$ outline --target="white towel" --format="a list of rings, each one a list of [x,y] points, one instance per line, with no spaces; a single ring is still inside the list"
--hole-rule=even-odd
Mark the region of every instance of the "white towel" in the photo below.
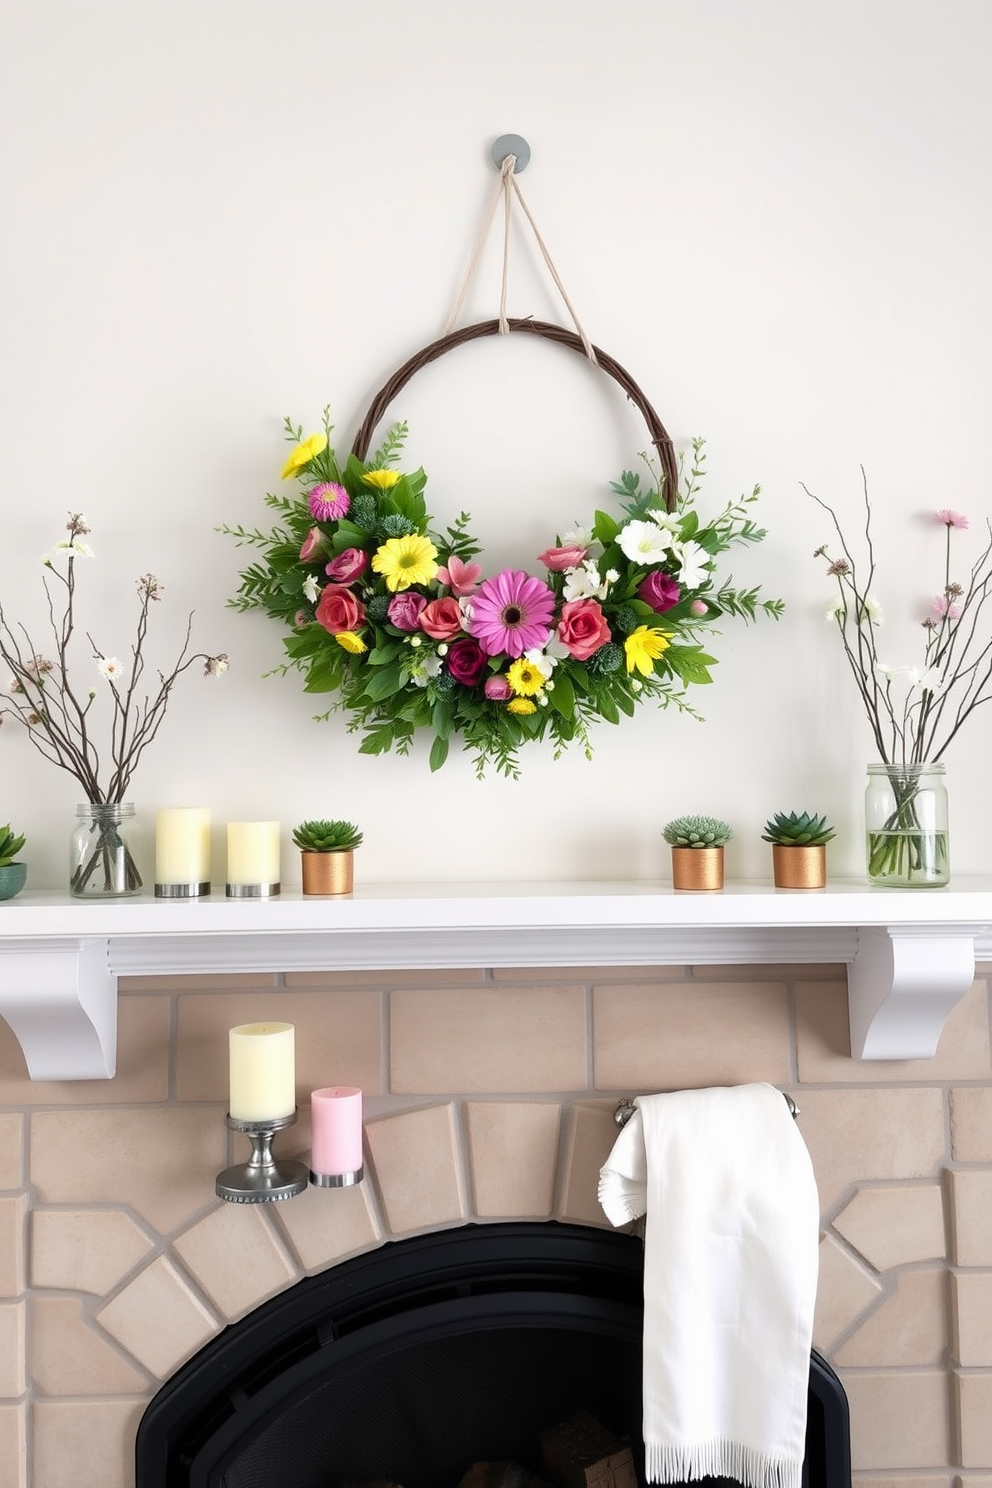
[[[708,1475],[732,1477],[751,1488],[801,1488],[809,1364],[818,1261],[818,1198],[809,1153],[781,1092],[768,1084],[756,1084],[641,1097],[600,1174],[599,1201],[614,1226],[645,1215],[643,1431],[648,1482],[673,1483]]]

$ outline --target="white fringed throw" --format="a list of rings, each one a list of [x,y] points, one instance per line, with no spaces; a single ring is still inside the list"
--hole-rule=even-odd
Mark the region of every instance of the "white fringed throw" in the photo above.
[[[782,1094],[770,1085],[756,1084],[641,1097],[600,1174],[599,1201],[614,1226],[645,1216],[643,1431],[648,1482],[674,1483],[709,1475],[731,1477],[751,1488],[801,1488],[809,1364],[818,1257],[818,1198],[809,1153]]]

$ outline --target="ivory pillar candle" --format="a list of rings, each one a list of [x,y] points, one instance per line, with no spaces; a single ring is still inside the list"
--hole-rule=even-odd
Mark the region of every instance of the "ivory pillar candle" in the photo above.
[[[239,1121],[260,1121],[280,1118],[293,1114],[296,1108],[295,1071],[295,1025],[282,1022],[265,1022],[238,1026],[229,1031],[230,1073],[229,1115]]]
[[[276,821],[232,822],[227,825],[227,892],[229,896],[278,894],[280,883],[280,824]]]
[[[363,1117],[361,1089],[352,1087],[325,1087],[311,1093],[311,1181],[320,1186],[343,1186],[360,1180],[363,1169]]]
[[[193,897],[210,892],[210,810],[205,808],[178,807],[161,809],[156,814],[156,848],[155,893],[161,897]]]

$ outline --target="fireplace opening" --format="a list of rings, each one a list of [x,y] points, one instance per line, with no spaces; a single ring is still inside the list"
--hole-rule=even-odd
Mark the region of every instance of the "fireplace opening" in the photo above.
[[[408,1488],[455,1488],[474,1461],[514,1461],[540,1474],[539,1435],[583,1409],[632,1445],[639,1481],[644,1482],[640,1417],[643,1248],[639,1238],[616,1232],[559,1223],[472,1225],[391,1243],[299,1283],[220,1334],[159,1390],[142,1418],[136,1444],[136,1488],[335,1488],[342,1482],[387,1481]],[[850,1488],[849,1409],[842,1385],[815,1351],[811,1358],[804,1488]]]

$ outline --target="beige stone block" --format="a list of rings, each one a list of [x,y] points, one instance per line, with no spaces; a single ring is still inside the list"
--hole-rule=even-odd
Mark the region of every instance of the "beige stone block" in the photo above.
[[[499,986],[466,990],[411,990],[394,993],[390,999],[390,1089],[396,1094],[495,1093],[537,1093],[586,1088],[586,1003],[584,991],[575,985]]]
[[[24,1249],[23,1241],[25,1217],[27,1206],[27,1194],[18,1194],[0,1199],[0,1298],[15,1298],[23,1292],[25,1284]]]
[[[944,1258],[947,1250],[942,1191],[940,1185],[935,1182],[930,1184],[893,1187],[861,1188],[833,1220],[834,1227],[878,1272],[909,1263]]]
[[[296,1029],[296,1081],[299,1101],[307,1101],[311,1090],[334,1084],[358,1086],[372,1095],[380,1093],[382,1078],[381,1000],[367,991],[291,992],[279,989],[262,993],[184,995],[178,999],[176,1064],[176,1087],[179,1100],[227,1102],[229,1091],[229,1029],[240,1024],[276,1019],[292,1023]]]
[[[979,1373],[958,1372],[955,1377],[960,1447],[960,1465],[964,1468],[988,1469],[992,1461],[992,1371]]]
[[[220,1322],[193,1293],[166,1257],[160,1256],[140,1273],[97,1314],[98,1323],[158,1379],[166,1378],[214,1335]]]
[[[828,986],[810,982],[805,977],[796,987],[796,1024],[799,1080],[812,1083],[841,1081],[860,1084],[895,1083],[920,1080],[977,1079],[988,1077],[990,1070],[988,1015],[984,984],[976,982],[947,1019],[934,1059],[869,1061],[851,1059],[846,978]]]
[[[848,1331],[858,1318],[877,1303],[882,1294],[882,1286],[878,1278],[868,1272],[858,1258],[828,1234],[821,1239],[819,1250],[819,1274],[814,1318],[813,1345],[827,1354],[840,1336]]]
[[[33,1287],[83,1291],[101,1296],[107,1293],[154,1248],[152,1241],[127,1213],[117,1210],[89,1210],[35,1209],[31,1215],[30,1252],[31,1283]]]
[[[29,1078],[21,1049],[8,1025],[0,1020],[0,1104],[14,1106],[55,1106],[120,1105],[163,1101],[167,1098],[170,1027],[169,999],[162,997],[118,997],[117,1073],[113,1080],[33,1081]]]
[[[834,1090],[803,1090],[799,1093],[800,1127],[811,1154],[823,1212],[829,1212],[851,1184],[902,1179],[934,1178],[938,1174],[944,1153],[943,1091],[936,1088],[881,1087]]]
[[[0,1466],[2,1473],[0,1480],[6,1488],[28,1488],[27,1477],[27,1409],[25,1404],[0,1406]]]
[[[135,975],[120,978],[118,984],[120,992],[133,993],[161,992],[174,995],[186,991],[200,992],[217,990],[222,991],[269,989],[279,985],[279,974],[275,972],[228,972],[211,974],[191,973],[160,975]]]
[[[992,1367],[992,1272],[951,1273],[952,1314],[954,1326],[954,1356],[958,1364],[964,1367]]]
[[[852,1465],[854,1470],[894,1471],[917,1468],[933,1470],[950,1462],[951,1449],[947,1377],[941,1370],[842,1371],[842,1380],[850,1402]]]
[[[950,1201],[952,1245],[952,1259],[958,1266],[973,1267],[992,1267],[992,1169],[951,1169],[948,1174]]]
[[[0,1304],[0,1398],[16,1398],[24,1393],[26,1386],[24,1363],[25,1349],[25,1305],[23,1301]]]
[[[366,1124],[366,1138],[374,1166],[382,1207],[390,1232],[394,1235],[440,1227],[465,1218],[453,1109],[450,1104],[420,1108]]]
[[[145,1402],[82,1401],[41,1401],[34,1406],[32,1418],[33,1476],[34,1488],[83,1488],[84,1483],[105,1488],[134,1488],[134,1440]]]
[[[311,1187],[292,1202],[278,1205],[274,1217],[308,1275],[318,1272],[350,1256],[374,1248],[381,1240],[379,1228],[370,1207],[374,1183],[368,1172],[363,1183],[341,1189],[318,1189]]]
[[[681,966],[649,967],[638,965],[611,967],[594,966],[559,968],[538,967],[492,968],[491,973],[492,980],[499,983],[520,982],[531,984],[567,980],[570,984],[625,981],[632,982],[684,981],[689,974],[689,969]]]
[[[509,1103],[468,1102],[466,1110],[474,1209],[481,1218],[544,1219],[552,1215],[561,1107],[556,1103],[517,1102]]]
[[[2,1113],[0,1117],[0,1190],[20,1189],[24,1186],[25,1178],[23,1168],[23,1133],[24,1119],[20,1113]]]
[[[105,1335],[97,1333],[84,1318],[82,1304],[78,1298],[37,1297],[33,1299],[31,1309],[31,1372],[33,1383],[49,1396],[79,1395],[86,1396],[144,1394],[147,1389],[147,1377],[122,1356],[108,1341]]]
[[[843,964],[831,963],[801,963],[789,963],[747,964],[736,966],[720,966],[719,975],[721,982],[735,980],[756,980],[764,982],[774,982],[793,983],[797,981],[819,980],[846,983],[846,968]],[[690,978],[711,982],[714,975],[714,967],[705,965],[688,967]]]
[[[850,1338],[835,1351],[833,1359],[836,1366],[880,1368],[895,1364],[913,1366],[944,1365],[949,1338],[948,1293],[946,1274],[941,1267],[901,1272],[895,1277],[895,1290],[875,1308]]]
[[[610,1224],[598,1202],[599,1171],[605,1164],[619,1133],[613,1116],[616,1105],[612,1102],[581,1102],[574,1106],[564,1154],[562,1193],[559,1219],[609,1228]]]
[[[212,1203],[217,1173],[226,1165],[227,1133],[222,1114],[216,1109],[167,1108],[135,1109],[125,1114],[116,1110],[36,1112],[31,1118],[30,1149],[31,1176],[41,1204],[100,1203],[130,1205],[159,1231],[167,1234]]]
[[[963,1086],[950,1091],[952,1155],[956,1162],[992,1163],[992,1086]]]
[[[283,977],[285,986],[292,989],[319,988],[329,989],[355,987],[388,990],[410,987],[473,987],[486,980],[485,969],[448,968],[444,969],[398,969],[333,971],[321,970],[286,972]]]
[[[891,1474],[873,1475],[857,1474],[855,1480],[856,1488],[949,1488],[958,1481],[951,1473],[945,1472],[937,1475],[921,1475],[914,1473],[910,1476],[902,1474]],[[981,1488],[969,1479],[968,1488]]]
[[[214,1211],[174,1240],[173,1248],[224,1318],[230,1322],[293,1283],[299,1277],[274,1234],[264,1206],[243,1205],[220,1202]]]
[[[757,1081],[784,1084],[790,1080],[790,1038],[787,998],[784,986],[778,983],[749,982],[723,983],[715,979],[710,982],[672,983],[643,986],[601,985],[594,989],[594,1088],[637,1093]]]

